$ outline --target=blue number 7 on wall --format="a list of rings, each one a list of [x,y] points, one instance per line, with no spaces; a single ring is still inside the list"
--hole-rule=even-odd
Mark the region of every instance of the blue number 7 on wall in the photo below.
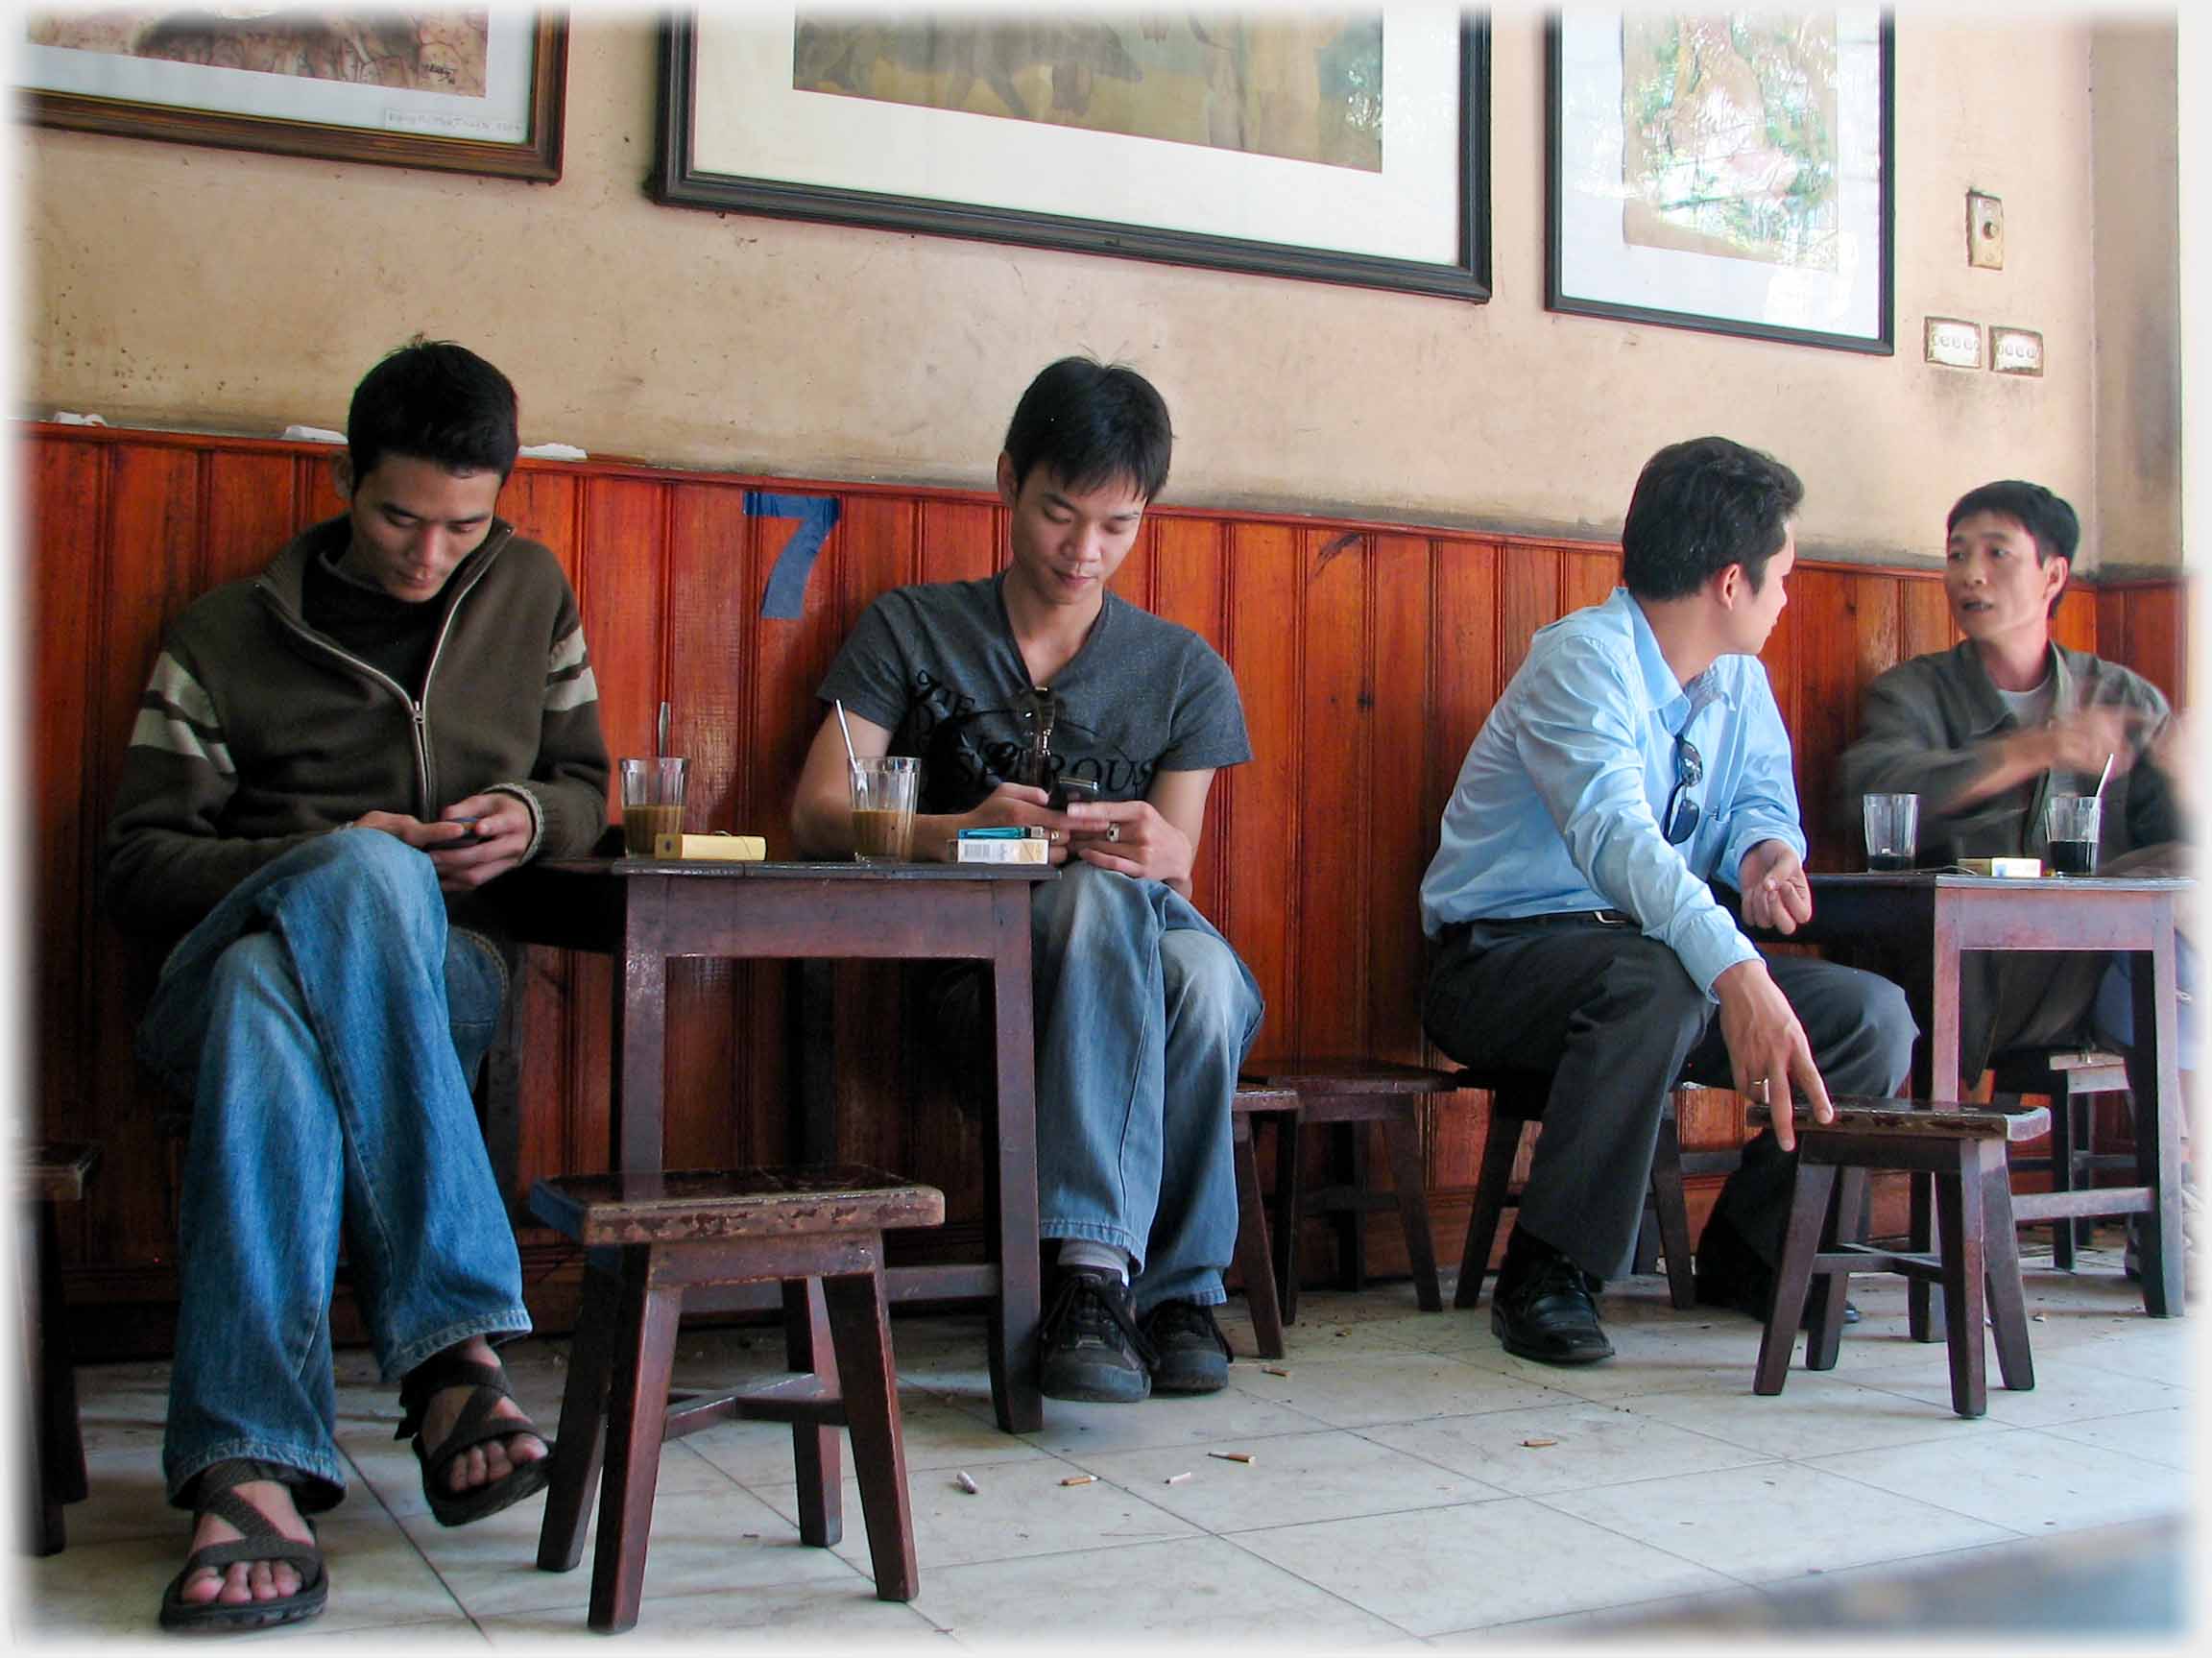
[[[765,618],[792,619],[802,616],[805,589],[812,565],[840,516],[840,505],[836,497],[778,494],[747,490],[743,502],[747,517],[795,519],[794,531],[779,556],[766,586],[760,613]]]

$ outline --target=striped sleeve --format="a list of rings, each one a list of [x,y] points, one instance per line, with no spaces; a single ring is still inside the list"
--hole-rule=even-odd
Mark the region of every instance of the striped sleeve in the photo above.
[[[208,765],[221,777],[233,778],[236,772],[211,698],[191,672],[166,649],[157,658],[130,737],[131,746],[158,750],[184,760]]]

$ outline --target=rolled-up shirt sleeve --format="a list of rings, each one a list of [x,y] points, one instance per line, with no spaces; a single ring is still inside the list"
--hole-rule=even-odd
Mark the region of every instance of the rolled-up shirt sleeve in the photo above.
[[[1706,995],[1721,973],[1758,953],[1676,848],[1667,843],[1647,797],[1643,757],[1634,723],[1639,701],[1620,662],[1599,650],[1569,643],[1530,664],[1515,740],[1520,759],[1566,843],[1572,860],[1590,887],[1638,922],[1644,933],[1671,949]]]

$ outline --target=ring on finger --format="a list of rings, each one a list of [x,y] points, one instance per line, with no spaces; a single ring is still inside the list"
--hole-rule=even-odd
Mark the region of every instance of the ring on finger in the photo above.
[[[1111,843],[1118,843],[1120,838],[1120,827],[1118,823],[1110,823],[1107,828],[1104,838]]]

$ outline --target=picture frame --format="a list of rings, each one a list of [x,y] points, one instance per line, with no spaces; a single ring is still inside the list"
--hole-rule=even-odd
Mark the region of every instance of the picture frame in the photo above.
[[[1549,310],[1873,354],[1894,355],[1894,41],[1889,12],[1870,8],[1822,12],[1695,17],[1658,12],[1566,12],[1547,24],[1547,296]],[[1695,58],[1700,73],[1693,84],[1675,67]],[[1684,34],[1726,24],[1725,38]]]
[[[1485,300],[1490,297],[1489,35],[1486,20],[1416,5],[1382,7],[1381,167],[1369,173],[1283,156],[904,102],[796,86],[797,7],[681,14],[663,24],[655,166],[646,188],[663,205],[819,221]],[[1057,20],[1062,32],[1136,30],[1137,22]],[[1084,36],[1074,43],[1107,56],[1119,43]],[[1022,69],[1041,84],[1041,64],[1030,60]],[[1051,65],[1055,100],[1063,66]],[[1156,28],[1190,28],[1172,17]]]
[[[96,50],[69,50],[25,43],[16,52],[21,114],[32,123],[58,129],[281,155],[552,182],[561,179],[567,45],[565,12],[526,12],[493,7],[488,14],[483,91],[465,96],[437,90],[248,70]]]

